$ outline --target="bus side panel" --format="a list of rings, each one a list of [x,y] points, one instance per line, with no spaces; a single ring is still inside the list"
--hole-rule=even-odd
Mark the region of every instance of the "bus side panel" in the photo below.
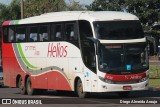
[[[4,75],[4,85],[7,86],[12,87],[16,87],[16,77],[19,73],[23,73],[23,72],[18,63],[12,47],[12,44],[8,44],[10,43],[6,44],[3,44],[2,49],[3,50],[2,53],[2,63]]]
[[[64,77],[66,76],[61,73],[57,71],[50,71],[52,72],[48,72],[48,89],[62,90],[66,90],[71,91],[72,90],[70,85],[69,80],[68,82],[66,77]]]
[[[2,48],[3,52],[2,50],[2,60],[3,64],[1,65],[3,65],[4,79],[4,85],[7,86],[14,87],[15,85],[12,79],[14,78],[13,75],[15,67],[14,66],[14,57],[15,57],[13,52],[12,45],[13,44],[5,44],[7,45],[3,45]]]
[[[34,88],[41,89],[47,89],[48,88],[47,85],[47,73],[44,73],[44,74],[36,76],[31,76],[32,84],[33,89]]]
[[[3,59],[3,65],[2,63],[3,67],[3,72],[4,76],[3,74],[4,78],[4,85],[7,86],[11,86],[10,80],[11,82],[11,75],[10,77],[11,72],[10,72],[12,68],[10,65],[10,67],[6,66],[9,65],[10,60],[8,60],[12,58],[4,58],[3,56],[2,61]]]

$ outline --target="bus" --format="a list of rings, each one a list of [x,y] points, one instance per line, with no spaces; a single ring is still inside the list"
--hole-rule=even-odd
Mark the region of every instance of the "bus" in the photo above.
[[[46,13],[39,16],[36,16],[19,20],[6,21],[3,23],[2,54],[2,64],[4,75],[4,85],[11,87],[19,87],[21,95],[22,94],[34,95],[36,91],[55,90],[58,92],[69,91],[75,91],[80,98],[86,97],[93,92],[99,93],[106,92],[115,92],[121,96],[128,96],[131,91],[148,90],[149,72],[149,66],[147,48],[147,43],[139,18],[129,13],[110,11],[65,11],[61,12]]]

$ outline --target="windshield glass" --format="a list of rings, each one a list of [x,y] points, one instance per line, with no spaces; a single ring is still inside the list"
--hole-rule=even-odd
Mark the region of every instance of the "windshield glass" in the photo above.
[[[130,21],[98,21],[93,23],[94,25],[95,32],[96,36],[96,38],[104,40],[118,40],[133,39],[143,38],[144,36],[143,30],[141,25],[139,21],[137,20],[132,21],[132,20]]]
[[[100,48],[100,52],[101,50],[99,57],[99,70],[104,72],[117,73],[115,74],[119,73],[122,74],[122,73],[126,74],[124,73],[140,72],[144,72],[144,69],[148,69],[148,65],[147,52],[146,45],[141,43],[139,44],[119,44],[111,45],[113,44],[107,45],[101,45]],[[121,72],[118,72],[119,71]]]

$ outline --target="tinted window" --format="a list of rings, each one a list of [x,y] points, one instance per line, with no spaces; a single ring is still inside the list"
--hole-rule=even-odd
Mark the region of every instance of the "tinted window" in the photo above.
[[[3,28],[3,34],[4,42],[9,42],[8,32],[8,28]]]
[[[8,42],[14,42],[14,28],[12,27],[11,26],[8,30]]]
[[[47,24],[46,26],[40,26],[39,37],[40,37],[40,41],[48,41],[49,39],[48,28]]]
[[[99,39],[114,40],[119,40],[130,39],[134,39],[143,38],[144,36],[142,27],[139,21],[100,21],[98,22],[94,22],[94,26],[96,37]]]
[[[89,22],[87,21],[79,21],[79,31],[81,40],[83,40],[87,38],[88,37],[93,37],[91,26]]]
[[[30,27],[29,37],[29,41],[32,42],[38,41],[38,28],[36,27]]]
[[[72,41],[77,40],[76,29],[75,28],[75,24],[71,24],[73,23],[69,24],[66,24],[65,29],[65,40],[70,41]]]
[[[16,30],[16,42],[25,42],[26,38],[25,40],[26,36],[26,29],[22,27],[17,27]]]
[[[57,24],[56,26],[55,24],[55,32],[54,33],[56,34],[54,34],[56,38],[57,41],[61,41],[63,38],[61,37],[63,37],[62,33],[63,35],[62,30],[62,25],[61,24]]]

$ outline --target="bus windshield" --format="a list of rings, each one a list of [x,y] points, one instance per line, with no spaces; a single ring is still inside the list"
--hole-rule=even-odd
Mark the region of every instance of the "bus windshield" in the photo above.
[[[130,73],[135,73],[144,72],[145,69],[148,69],[148,65],[147,52],[146,45],[142,43],[138,43],[140,44],[119,44],[101,45],[100,47],[100,51],[101,51],[99,55],[99,70],[104,72],[108,72],[107,71],[111,73],[120,74],[125,73],[123,74]]]
[[[144,36],[143,30],[141,25],[139,21],[137,20],[132,20],[130,21],[99,21],[93,22],[96,36],[97,39],[108,40],[121,40],[132,39],[136,39],[143,38]]]

